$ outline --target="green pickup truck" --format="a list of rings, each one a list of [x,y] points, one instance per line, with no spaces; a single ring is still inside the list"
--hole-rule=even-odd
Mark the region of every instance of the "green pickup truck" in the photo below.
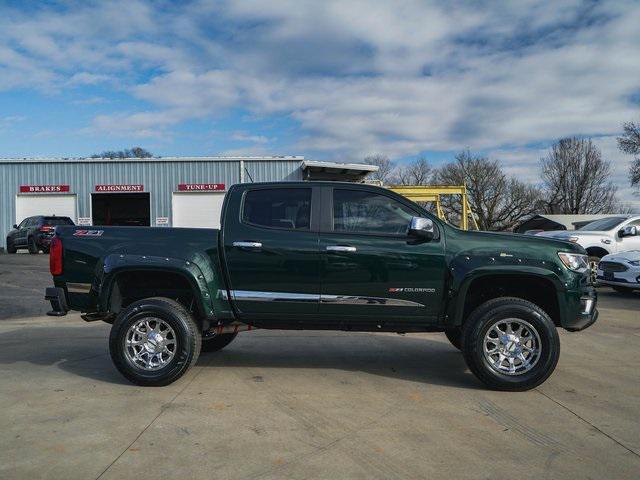
[[[547,379],[557,364],[560,348],[557,326],[570,331],[582,330],[597,321],[596,297],[584,248],[566,241],[500,233],[462,231],[440,220],[416,204],[384,188],[361,184],[329,182],[282,182],[233,185],[227,194],[222,210],[221,229],[118,227],[58,227],[50,248],[50,266],[55,286],[46,290],[46,297],[52,304],[50,315],[64,315],[70,310],[82,311],[85,321],[101,320],[112,324],[109,343],[113,363],[128,380],[141,385],[166,385],[178,379],[195,363],[201,351],[217,351],[230,343],[239,331],[255,329],[312,329],[381,332],[444,332],[453,345],[461,350],[471,371],[490,388],[515,391],[531,389]]]

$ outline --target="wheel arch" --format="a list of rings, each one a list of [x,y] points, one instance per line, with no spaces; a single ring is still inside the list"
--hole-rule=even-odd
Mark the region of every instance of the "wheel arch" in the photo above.
[[[210,292],[210,285],[198,266],[191,262],[163,257],[136,256],[116,255],[117,259],[111,258],[105,259],[104,265],[96,275],[99,293],[97,306],[99,311],[117,313],[133,302],[142,298],[157,297],[177,298],[206,329],[215,317],[214,307]]]
[[[562,284],[550,272],[539,269],[532,269],[528,271],[486,271],[469,276],[462,281],[453,300],[449,306],[445,321],[446,326],[458,326],[462,325],[474,309],[489,300],[501,297],[515,297],[527,300],[537,305],[547,313],[558,327],[563,325],[564,299],[561,293],[563,289]]]

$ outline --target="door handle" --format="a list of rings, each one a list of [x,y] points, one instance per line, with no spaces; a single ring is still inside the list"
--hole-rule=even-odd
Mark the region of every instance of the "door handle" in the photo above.
[[[334,245],[332,246],[326,246],[326,251],[335,252],[356,252],[358,248],[351,246]]]
[[[258,249],[262,248],[262,243],[260,242],[244,241],[236,241],[238,242],[233,242],[233,247],[252,249]]]

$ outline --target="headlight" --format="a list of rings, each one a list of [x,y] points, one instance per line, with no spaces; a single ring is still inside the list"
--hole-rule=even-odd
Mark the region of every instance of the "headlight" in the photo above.
[[[579,239],[580,238],[576,236],[572,236],[568,238],[568,241],[572,243],[577,243]]]
[[[583,254],[570,253],[566,252],[558,252],[558,255],[563,264],[569,269],[573,271],[580,272],[586,271],[589,267],[588,256]]]

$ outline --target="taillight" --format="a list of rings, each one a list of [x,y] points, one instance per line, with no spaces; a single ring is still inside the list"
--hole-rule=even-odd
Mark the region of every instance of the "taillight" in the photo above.
[[[39,228],[39,230],[40,232],[49,233],[53,231],[54,231],[55,227],[50,225],[44,225]]]
[[[50,271],[52,275],[61,275],[63,271],[63,248],[62,243],[59,237],[55,236],[52,240],[50,244]]]

